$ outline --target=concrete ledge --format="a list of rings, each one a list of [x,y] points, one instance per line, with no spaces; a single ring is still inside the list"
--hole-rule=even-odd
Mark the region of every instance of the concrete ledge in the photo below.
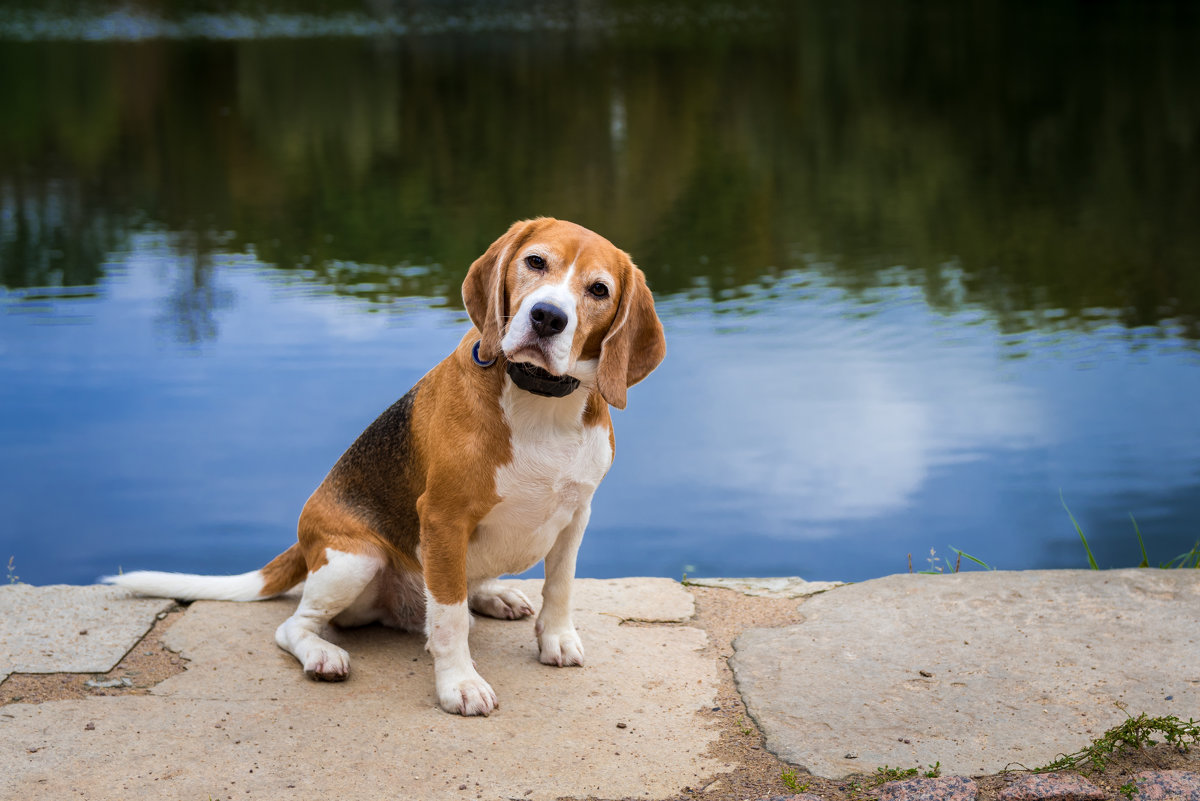
[[[1039,765],[1084,746],[1130,714],[1198,716],[1200,697],[1200,571],[1124,570],[898,575],[810,594],[811,584],[785,579],[730,579],[693,589],[667,579],[578,580],[574,605],[589,664],[578,670],[539,665],[532,621],[478,620],[470,635],[473,656],[500,696],[501,708],[487,719],[462,719],[436,709],[431,663],[421,637],[376,627],[341,631],[334,636],[351,653],[352,677],[342,685],[309,682],[291,656],[274,646],[274,628],[294,610],[295,597],[248,604],[197,601],[155,636],[188,659],[186,670],[146,689],[32,703],[9,703],[0,710],[0,797],[29,799],[165,797],[518,799],[698,797],[727,800],[776,796],[782,771],[743,716],[748,709],[772,751],[816,774],[799,782],[830,801],[854,801],[840,776],[871,774],[881,767],[941,765],[945,779],[895,783],[886,790],[898,800],[974,790],[953,774],[977,776],[979,797],[994,801],[1002,768]],[[133,598],[113,587],[11,587],[0,587],[0,672],[106,672],[173,602]],[[1143,780],[1146,794],[1193,799],[1200,762],[1190,758]],[[776,792],[746,793],[733,775],[754,770],[752,786]],[[528,596],[540,601],[540,581],[519,582]],[[736,637],[732,675],[724,662]]]
[[[420,636],[374,627],[337,632],[337,641],[351,653],[351,679],[338,685],[309,682],[294,659],[274,645],[274,628],[294,610],[294,599],[247,603],[195,602],[167,633],[169,643],[191,661],[186,671],[156,686],[152,695],[8,705],[0,729],[0,751],[15,755],[0,776],[0,798],[59,799],[83,794],[92,799],[236,797],[374,799],[384,798],[465,799],[486,788],[486,798],[546,799],[582,795],[662,798],[726,766],[703,755],[718,733],[696,713],[713,704],[717,683],[716,664],[701,653],[707,638],[702,630],[678,623],[691,615],[692,597],[677,583],[663,578],[576,582],[576,622],[587,653],[584,668],[554,668],[539,664],[532,621],[477,620],[469,637],[478,668],[500,695],[501,707],[486,719],[451,716],[437,709],[431,660]],[[540,582],[523,582],[526,591],[540,607]],[[670,622],[627,625],[628,619]]]
[[[108,586],[85,586],[8,584],[0,587],[0,682],[11,673],[108,672],[152,626],[158,614],[175,606],[172,600],[136,598],[126,590]]]
[[[868,581],[813,597],[801,605],[806,622],[791,627],[751,629],[737,639],[731,664],[747,706],[766,734],[768,747],[787,761],[829,778],[870,771],[879,766],[940,764],[946,774],[987,775],[1012,766],[1035,767],[1083,746],[1126,718],[1126,712],[1193,717],[1200,706],[1200,570],[1135,570],[978,572],[934,576],[905,574]]]

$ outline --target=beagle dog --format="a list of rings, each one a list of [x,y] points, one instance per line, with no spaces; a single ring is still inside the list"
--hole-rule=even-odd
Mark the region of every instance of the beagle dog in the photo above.
[[[259,570],[231,577],[137,571],[102,579],[143,594],[177,598],[252,601],[276,596],[304,581],[303,594],[295,613],[277,628],[276,643],[299,660],[308,678],[345,681],[350,669],[348,652],[323,638],[325,625],[354,626],[373,622],[425,633],[434,664],[438,704],[452,714],[487,715],[499,705],[494,690],[476,671],[467,644],[472,612],[506,620],[528,617],[534,609],[527,596],[496,581],[500,575],[520,573],[544,559],[543,605],[535,626],[541,663],[559,666],[583,665],[585,651],[571,619],[571,593],[577,550],[589,518],[592,495],[613,461],[614,439],[608,405],[625,408],[627,389],[643,379],[665,358],[665,338],[644,276],[627,254],[597,234],[571,222],[542,218],[517,222],[471,265],[463,285],[463,299],[473,326],[455,350],[373,422],[340,458],[301,510],[296,543]]]

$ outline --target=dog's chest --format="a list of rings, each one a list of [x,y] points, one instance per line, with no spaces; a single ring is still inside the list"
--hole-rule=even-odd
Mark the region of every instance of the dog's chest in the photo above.
[[[511,431],[512,460],[496,469],[495,488],[500,500],[480,523],[468,549],[468,570],[472,578],[522,572],[544,558],[560,533],[578,513],[590,508],[591,497],[610,465],[613,455],[606,426],[584,425],[580,420],[582,408],[574,409],[558,401],[506,392],[501,404]]]

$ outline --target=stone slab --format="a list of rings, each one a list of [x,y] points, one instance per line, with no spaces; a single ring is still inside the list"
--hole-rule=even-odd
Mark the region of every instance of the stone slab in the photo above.
[[[1104,801],[1108,794],[1079,774],[1060,772],[1040,774],[1029,774],[1021,776],[999,792],[997,801]]]
[[[1113,571],[976,572],[931,576],[910,573],[847,586],[806,599],[800,607],[805,622],[785,628],[748,630],[737,640],[731,665],[749,710],[766,734],[768,747],[782,758],[826,778],[871,772],[882,766],[922,766],[940,762],[945,774],[980,775],[1020,766],[1035,767],[1080,748],[1132,714],[1195,716],[1200,698],[1200,571],[1136,569]]]
[[[776,598],[799,598],[814,595],[844,585],[844,582],[832,581],[810,581],[797,577],[771,577],[767,578],[687,578],[687,584],[698,586],[730,589],[750,596]]]
[[[697,713],[715,701],[718,679],[716,665],[703,655],[705,632],[685,625],[626,622],[667,614],[676,621],[690,609],[691,598],[677,582],[640,580],[576,581],[575,616],[588,661],[583,668],[554,668],[539,664],[532,621],[477,620],[470,634],[473,658],[500,698],[500,708],[487,718],[454,717],[436,708],[432,664],[421,636],[374,627],[337,632],[336,640],[351,653],[351,676],[344,684],[309,682],[292,657],[274,645],[274,628],[294,610],[294,599],[247,604],[195,602],[167,633],[167,642],[190,660],[186,671],[158,685],[151,695],[87,699],[5,707],[0,723],[0,798],[57,799],[84,795],[90,799],[167,798],[411,798],[433,799],[603,797],[665,797],[727,766],[703,755],[719,733]],[[540,606],[539,582],[525,582],[526,593]]]
[[[660,577],[609,578],[602,581],[576,579],[573,606],[626,621],[665,622],[685,622],[695,615],[694,597],[676,580]],[[505,582],[520,589],[530,597],[540,596],[542,580],[511,580]]]
[[[1143,771],[1135,774],[1133,781],[1137,789],[1135,797],[1138,801],[1200,801],[1200,773],[1181,770],[1167,770],[1165,771]]]
[[[174,607],[172,600],[135,598],[128,590],[106,586],[90,586],[9,584],[0,586],[0,680],[11,673],[106,672],[112,669],[152,626],[158,613]]]
[[[978,795],[978,788],[976,782],[969,778],[958,776],[919,778],[888,782],[882,785],[879,790],[879,801],[975,801]]]

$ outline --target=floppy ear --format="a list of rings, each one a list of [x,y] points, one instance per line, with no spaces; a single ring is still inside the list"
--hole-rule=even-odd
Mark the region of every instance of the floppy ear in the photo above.
[[[653,299],[642,271],[631,263],[630,280],[624,292],[612,326],[602,342],[598,370],[598,387],[606,402],[620,410],[626,407],[626,390],[643,379],[659,365],[665,356],[665,339],[662,325],[655,311]]]
[[[505,271],[510,258],[532,229],[534,221],[527,220],[514,223],[505,234],[490,245],[486,252],[472,263],[462,286],[462,294],[466,310],[473,324],[481,333],[480,358],[486,361],[497,357],[501,349],[500,344],[508,311],[505,284]]]

